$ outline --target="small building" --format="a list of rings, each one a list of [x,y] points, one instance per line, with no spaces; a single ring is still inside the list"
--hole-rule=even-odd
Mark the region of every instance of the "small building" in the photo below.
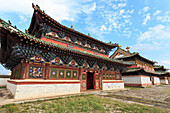
[[[160,74],[160,84],[170,84],[170,80],[169,77],[170,79],[169,72],[166,71],[170,70],[163,67],[165,66],[155,65],[154,66],[154,70]]]
[[[160,74],[160,73],[154,70],[154,65],[156,62],[150,60],[143,57],[138,53],[132,53],[129,51],[129,47],[125,48],[128,50],[121,49],[123,48],[118,47],[116,51],[109,57],[116,60],[128,61],[129,62],[134,62],[134,65],[130,66],[126,71],[122,73],[122,79],[124,82],[126,87],[127,86],[135,86],[144,87],[154,85],[159,85],[160,83],[160,78],[159,80]]]
[[[34,11],[29,29],[24,31],[25,33],[16,28],[17,27],[11,25],[11,22],[6,22],[0,18],[0,38],[1,42],[0,57],[0,61],[3,66],[11,70],[12,72],[10,79],[7,84],[7,87],[11,92],[14,96],[15,99],[32,98],[36,98],[48,96],[52,96],[68,94],[73,94],[83,92],[89,90],[110,90],[124,88],[124,83],[122,80],[122,71],[126,70],[132,64],[129,62],[112,59],[109,58],[109,51],[114,48],[118,46],[118,44],[106,43],[93,38],[89,35],[86,35],[75,30],[72,25],[70,29],[56,21],[39,8],[41,7],[37,5],[32,4]]]

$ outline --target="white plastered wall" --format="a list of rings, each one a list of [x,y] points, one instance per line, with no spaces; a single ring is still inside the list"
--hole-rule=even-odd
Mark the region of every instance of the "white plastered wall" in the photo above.
[[[0,86],[6,86],[7,84],[7,80],[10,80],[10,78],[0,78]]]
[[[160,83],[163,84],[169,84],[167,79],[163,78],[165,79],[160,79]]]
[[[105,81],[103,79],[102,83],[103,81],[102,85],[103,83],[102,88],[104,90],[108,90],[119,89],[123,89],[124,87],[124,83],[104,83]]]
[[[139,76],[122,76],[122,80],[123,80],[125,84],[142,84],[141,77]]]
[[[158,77],[153,77],[154,81],[154,84],[160,84],[160,78]]]
[[[150,77],[148,76],[141,76],[141,80],[142,84],[152,84],[151,80],[150,82]]]
[[[34,98],[45,97],[61,95],[71,94],[80,93],[80,83],[66,84],[35,84],[29,85],[31,84],[23,85],[17,85],[10,83],[7,84],[7,89],[13,94],[15,99],[19,99]]]

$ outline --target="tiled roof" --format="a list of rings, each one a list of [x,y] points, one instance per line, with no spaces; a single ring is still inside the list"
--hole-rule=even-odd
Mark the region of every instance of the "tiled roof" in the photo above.
[[[7,30],[13,34],[13,33],[19,35],[17,36],[22,37],[36,42],[37,43],[42,43],[44,45],[52,47],[59,48],[63,50],[67,50],[73,52],[85,55],[92,57],[93,57],[105,60],[116,63],[128,65],[132,65],[135,63],[133,62],[128,62],[120,60],[112,59],[105,57],[97,55],[95,55],[91,53],[85,52],[87,51],[82,51],[74,49],[60,45],[45,41],[41,40],[40,39],[33,36],[27,33],[24,33],[18,29],[13,27],[13,26],[9,24],[0,18],[0,28],[3,28]]]
[[[77,34],[81,35],[85,37],[93,40],[101,43],[111,47],[118,47],[118,45],[116,42],[115,44],[111,43],[106,43],[102,41],[96,39],[90,36],[84,34],[75,30],[76,29],[69,28],[61,24],[55,20],[43,11],[42,11],[38,5],[34,5],[34,3],[32,3],[32,7],[35,8],[33,9],[39,12],[43,15],[44,15],[45,18],[47,18],[53,23],[57,25],[70,31]]]

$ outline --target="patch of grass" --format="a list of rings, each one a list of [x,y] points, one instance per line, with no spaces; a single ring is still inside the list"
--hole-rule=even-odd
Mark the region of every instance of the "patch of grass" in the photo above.
[[[102,113],[107,112],[136,112],[143,113],[141,112],[153,113],[155,112],[160,113],[168,113],[168,110],[155,107],[152,107],[135,104],[129,104],[118,101],[112,100],[110,98],[100,97],[102,96],[88,95],[81,95],[79,96],[73,96],[66,98],[59,98],[32,102],[19,104],[15,104],[5,105],[0,108],[0,112],[15,112],[13,113],[22,112],[44,112],[51,113],[55,112],[64,113],[86,112],[98,112]]]
[[[142,88],[144,87],[135,87],[125,86],[125,88],[132,90],[144,89]]]
[[[0,86],[0,88],[6,88],[6,86]]]

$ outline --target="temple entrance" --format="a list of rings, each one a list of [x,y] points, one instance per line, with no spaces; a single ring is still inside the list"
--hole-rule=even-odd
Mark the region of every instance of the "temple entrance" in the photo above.
[[[87,73],[87,90],[90,89],[94,89],[94,73],[88,72]]]

